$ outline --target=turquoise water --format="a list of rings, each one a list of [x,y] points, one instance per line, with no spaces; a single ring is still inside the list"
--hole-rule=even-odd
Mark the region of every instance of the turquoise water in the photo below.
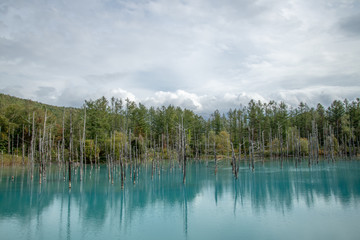
[[[165,164],[157,168],[152,177],[152,165],[142,165],[139,169],[138,176],[134,185],[128,170],[124,188],[122,191],[119,174],[115,176],[113,185],[109,181],[105,164],[96,170],[87,167],[83,181],[79,181],[79,173],[73,175],[72,188],[69,192],[67,181],[63,180],[63,171],[56,166],[52,166],[48,171],[47,179],[40,186],[37,171],[31,181],[27,168],[0,168],[0,239],[161,239],[360,239],[360,161],[338,161],[334,163],[322,162],[309,168],[306,161],[295,166],[294,161],[285,161],[281,169],[279,162],[256,163],[255,172],[251,171],[246,163],[240,165],[239,179],[234,179],[229,162],[220,162],[216,176],[214,172],[214,163],[194,162],[188,164],[186,182],[182,184],[182,171],[177,163]]]

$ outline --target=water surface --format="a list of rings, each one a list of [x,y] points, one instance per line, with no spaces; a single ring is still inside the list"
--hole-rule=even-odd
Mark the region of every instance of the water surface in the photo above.
[[[241,163],[238,179],[234,179],[229,162],[220,162],[216,176],[213,162],[202,162],[194,161],[187,166],[186,184],[182,184],[182,171],[177,162],[162,164],[153,172],[150,164],[141,165],[134,185],[128,170],[124,188],[121,188],[120,176],[116,174],[113,185],[109,180],[107,168],[104,164],[98,169],[87,166],[84,179],[80,182],[79,171],[73,172],[72,190],[69,190],[67,181],[64,181],[63,170],[54,165],[48,171],[47,179],[40,186],[37,171],[31,181],[28,167],[12,167],[0,169],[0,239],[158,239],[311,239],[359,239],[360,233],[359,221],[360,217],[360,161],[338,161],[334,163],[322,162],[309,168],[306,162],[295,165],[293,161],[285,161],[282,168],[279,162],[256,163],[255,172],[250,171],[247,163]]]

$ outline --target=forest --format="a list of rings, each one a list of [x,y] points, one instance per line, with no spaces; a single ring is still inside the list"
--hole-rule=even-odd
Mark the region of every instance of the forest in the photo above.
[[[85,100],[82,108],[69,108],[52,106],[3,94],[0,94],[0,147],[2,164],[45,164],[49,162],[58,163],[96,164],[113,162],[126,163],[140,163],[145,161],[175,159],[182,161],[189,159],[206,159],[213,160],[228,159],[232,160],[231,164],[236,166],[236,161],[247,160],[253,162],[260,159],[306,158],[316,162],[320,159],[353,158],[359,155],[360,117],[360,99],[352,100],[335,100],[327,107],[317,103],[316,108],[310,107],[305,103],[301,103],[295,108],[281,102],[271,101],[267,103],[251,100],[247,105],[234,109],[230,109],[225,113],[216,110],[207,119],[189,110],[174,106],[150,107],[132,101],[114,98],[109,100],[104,97],[94,100]]]

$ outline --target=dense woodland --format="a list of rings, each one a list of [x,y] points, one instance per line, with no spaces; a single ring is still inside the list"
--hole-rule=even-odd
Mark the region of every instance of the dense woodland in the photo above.
[[[72,162],[80,164],[97,164],[102,162],[139,163],[156,159],[177,159],[181,161],[188,159],[217,159],[230,158],[234,166],[238,160],[250,160],[282,158],[290,157],[310,159],[316,161],[322,158],[334,160],[338,158],[355,157],[359,152],[360,120],[360,99],[340,101],[336,100],[328,107],[318,104],[315,109],[302,102],[297,108],[290,107],[285,103],[272,101],[265,103],[252,100],[245,106],[222,113],[216,109],[207,120],[190,110],[174,106],[150,107],[127,100],[113,98],[108,100],[104,97],[94,100],[86,100],[82,108],[61,108],[0,94],[0,149],[3,159],[10,156],[11,160],[26,163]]]

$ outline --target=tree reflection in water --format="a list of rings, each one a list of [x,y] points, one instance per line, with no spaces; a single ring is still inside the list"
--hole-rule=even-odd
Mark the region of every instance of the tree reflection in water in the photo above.
[[[356,161],[340,161],[333,163],[322,162],[309,168],[305,161],[295,166],[294,161],[284,161],[282,169],[277,162],[267,162],[263,165],[259,163],[254,172],[249,170],[247,162],[241,162],[238,179],[233,178],[229,162],[219,162],[217,175],[214,174],[214,164],[195,161],[188,163],[186,184],[182,183],[182,171],[178,165],[172,162],[158,165],[160,174],[154,174],[152,179],[152,166],[144,164],[140,167],[136,180],[136,184],[132,184],[132,179],[126,178],[124,189],[122,189],[119,169],[115,170],[116,174],[113,186],[108,180],[106,166],[96,169],[87,168],[82,181],[79,180],[79,174],[74,174],[73,184],[70,192],[64,180],[62,169],[53,165],[48,171],[47,180],[40,185],[36,173],[31,180],[30,170],[25,168],[7,168],[1,169],[0,177],[0,226],[9,219],[18,219],[30,239],[38,237],[33,227],[38,231],[46,226],[47,213],[57,220],[58,239],[63,239],[64,235],[69,239],[73,238],[75,229],[88,230],[95,238],[97,232],[114,229],[125,232],[130,231],[134,222],[144,227],[153,223],[142,222],[151,211],[167,211],[175,213],[180,210],[182,218],[183,232],[186,237],[192,228],[192,217],[196,208],[196,199],[213,196],[215,207],[231,195],[232,201],[231,207],[234,217],[246,204],[250,204],[252,211],[256,214],[260,214],[270,208],[285,215],[300,201],[304,202],[308,208],[313,207],[320,198],[326,202],[334,199],[344,207],[354,202],[359,202],[360,196],[360,179],[359,172],[360,164]],[[128,166],[126,175],[130,176],[130,170]],[[205,193],[210,191],[211,195]]]

